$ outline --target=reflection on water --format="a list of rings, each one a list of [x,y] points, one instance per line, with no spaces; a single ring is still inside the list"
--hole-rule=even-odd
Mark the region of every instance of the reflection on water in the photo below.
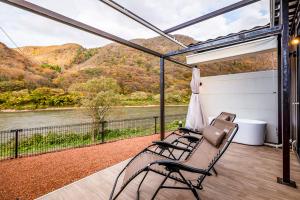
[[[21,112],[15,113],[0,113],[0,130],[14,129],[21,128],[29,128],[36,127],[57,125],[72,124],[90,121],[90,117],[86,114],[84,110],[78,109],[72,110],[66,110],[44,111]],[[158,105],[153,107],[123,107],[113,108],[109,114],[108,119],[124,119],[133,118],[144,117],[159,116],[159,109]],[[166,106],[166,115],[183,114],[187,113],[187,106]]]

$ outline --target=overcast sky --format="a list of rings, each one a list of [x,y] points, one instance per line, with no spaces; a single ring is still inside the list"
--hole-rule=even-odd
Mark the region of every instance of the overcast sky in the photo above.
[[[67,26],[8,5],[0,2],[0,26],[5,30],[18,46],[28,46],[51,45],[69,43],[77,43],[87,48],[94,47],[100,47],[111,42],[107,40],[75,29]],[[147,29],[123,15],[118,13],[114,10],[97,0],[31,0],[29,1],[54,11],[98,28],[126,39],[145,38],[155,37],[157,34]],[[239,1],[240,0],[114,0],[130,10],[163,30],[186,21]],[[197,40],[204,40],[208,39],[260,25],[266,25],[269,21],[269,0],[262,0],[262,1],[201,23],[175,32],[177,34],[182,34],[190,36]],[[0,41],[11,47],[16,47],[6,36],[0,29]]]

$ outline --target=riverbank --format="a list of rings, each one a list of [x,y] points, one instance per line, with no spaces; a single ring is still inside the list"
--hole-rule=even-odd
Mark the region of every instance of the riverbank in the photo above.
[[[51,108],[47,108],[31,109],[33,110],[29,109],[20,110],[14,109],[8,109],[0,110],[0,113],[19,113],[23,112],[48,111],[55,111],[72,110],[82,110],[85,108],[81,107],[49,107]],[[156,104],[158,105],[153,104],[155,105],[141,105],[119,106],[114,106],[111,108],[146,108],[157,107],[160,105]],[[167,107],[174,107],[189,106],[186,104],[172,104],[168,105],[164,105]]]

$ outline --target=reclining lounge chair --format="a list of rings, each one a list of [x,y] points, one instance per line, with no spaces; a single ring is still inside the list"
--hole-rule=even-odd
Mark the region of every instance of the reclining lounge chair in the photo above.
[[[137,189],[137,199],[140,196],[139,191],[143,182],[149,173],[150,172],[156,173],[164,177],[164,179],[154,193],[151,199],[154,199],[160,190],[164,188],[173,189],[182,189],[189,190],[192,192],[196,199],[200,199],[196,189],[201,190],[202,188],[202,183],[206,177],[211,175],[210,171],[211,171],[213,167],[225,152],[230,144],[238,129],[238,125],[224,120],[216,119],[215,126],[209,126],[203,129],[203,139],[197,145],[189,157],[183,161],[176,161],[169,159],[164,156],[156,154],[147,150],[143,151],[130,160],[129,162],[119,174],[116,179],[110,196],[110,200],[116,199],[131,181],[135,179],[140,174],[144,173],[143,177]],[[164,185],[168,179],[174,180],[183,184],[186,185],[185,187],[171,186]],[[117,184],[122,174],[124,174],[123,182],[119,190],[115,193]]]
[[[183,155],[189,155],[189,151],[182,151],[182,149],[174,147],[176,146],[193,150],[193,149],[201,139],[202,137],[202,130],[198,132],[185,128],[179,128],[179,131],[175,131],[173,132],[169,135],[162,141],[153,141],[154,145],[151,145],[147,150],[151,151],[160,155],[164,155],[172,159],[181,160],[179,159],[184,158]],[[224,120],[226,121],[233,122],[236,116],[235,114],[224,112],[222,112],[216,119]],[[179,155],[175,156],[173,152],[175,151],[173,150],[178,150],[182,152]],[[210,126],[215,126],[215,118],[210,124]],[[213,172],[217,173],[215,170]],[[216,126],[218,125],[217,123]],[[152,147],[154,146],[155,148]]]
[[[184,128],[179,128],[178,131],[175,131],[173,132],[164,139],[164,141],[172,143],[179,137],[183,135],[190,135],[196,137],[201,137],[202,130],[196,131],[190,129]],[[213,120],[211,121],[210,125],[213,125],[215,120],[215,119],[219,119],[231,122],[233,122],[236,117],[236,114],[225,112],[223,112]]]

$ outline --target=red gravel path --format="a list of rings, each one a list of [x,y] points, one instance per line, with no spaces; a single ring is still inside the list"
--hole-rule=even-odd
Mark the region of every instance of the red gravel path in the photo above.
[[[14,200],[18,197],[20,200],[33,199],[45,194],[100,170],[132,157],[138,152],[151,143],[151,141],[158,139],[158,134],[154,136],[149,136],[123,140],[89,147],[67,150],[59,152],[45,154],[31,157],[2,161],[0,163],[0,200]]]

